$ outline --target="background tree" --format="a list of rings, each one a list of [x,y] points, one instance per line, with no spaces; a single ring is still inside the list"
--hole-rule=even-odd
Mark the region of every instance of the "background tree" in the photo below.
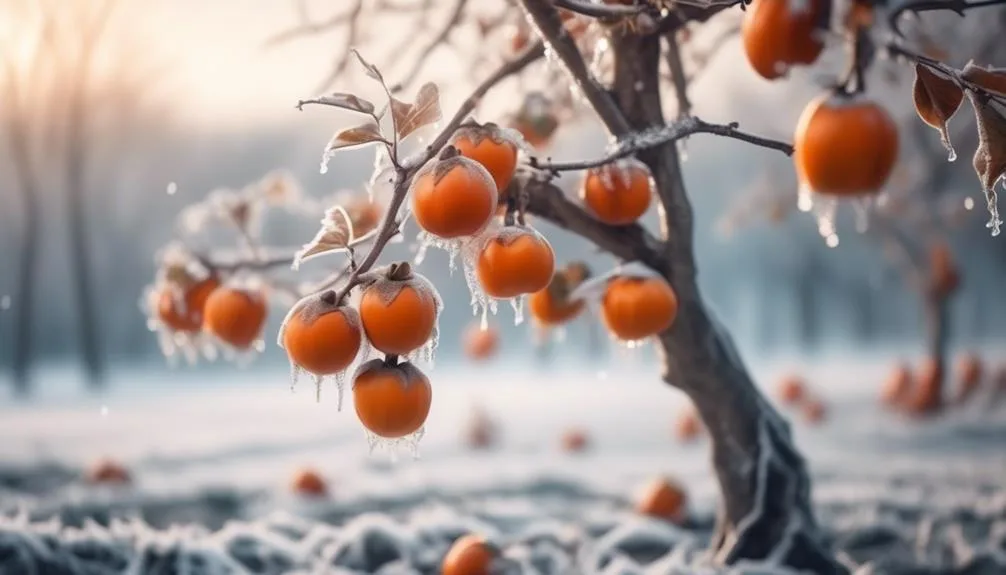
[[[367,76],[381,85],[388,104],[383,109],[354,94],[338,92],[300,102],[332,106],[361,114],[366,123],[338,132],[325,150],[326,158],[341,148],[376,143],[379,154],[370,192],[384,192],[383,219],[367,239],[373,245],[359,258],[352,215],[341,207],[329,211],[317,236],[298,257],[330,252],[347,252],[350,265],[322,288],[313,290],[292,309],[281,337],[296,369],[339,380],[352,358],[341,353],[315,357],[309,342],[317,337],[355,355],[361,345],[360,322],[385,358],[368,362],[353,386],[357,413],[374,435],[416,440],[429,407],[429,381],[410,362],[400,363],[401,352],[416,346],[398,346],[372,336],[367,317],[366,303],[373,286],[407,286],[417,293],[411,316],[426,318],[431,295],[406,263],[374,268],[382,252],[411,213],[429,241],[462,253],[481,286],[472,286],[476,303],[493,306],[478,289],[503,299],[522,292],[492,274],[504,268],[535,276],[535,291],[546,288],[536,275],[545,268],[543,240],[522,227],[528,215],[545,220],[594,244],[626,264],[589,284],[603,286],[607,297],[622,289],[647,294],[650,315],[667,308],[674,323],[655,334],[645,325],[620,324],[608,298],[601,307],[610,330],[628,340],[654,335],[661,352],[664,380],[688,394],[709,431],[723,503],[711,547],[713,561],[728,565],[744,560],[764,560],[819,573],[841,573],[847,569],[832,557],[813,518],[808,471],[790,436],[789,427],[758,390],[723,327],[708,310],[699,288],[691,204],[682,179],[680,141],[694,134],[715,134],[790,154],[792,145],[742,132],[736,124],[712,124],[691,115],[687,89],[689,74],[681,60],[683,32],[742,2],[695,5],[663,2],[591,3],[574,0],[520,0],[520,10],[501,2],[496,12],[479,14],[466,0],[457,0],[415,52],[399,83],[387,83],[383,72],[351,50],[378,18],[407,19],[421,27],[436,13],[431,3],[398,4],[358,1],[325,22],[312,21],[302,8],[303,25],[279,35],[280,40],[341,29],[346,49],[339,52],[326,86],[344,75],[355,54]],[[584,105],[608,131],[612,142],[606,154],[591,160],[553,161],[530,151],[515,169],[493,153],[486,157],[462,140],[478,132],[495,146],[513,145],[508,132],[467,121],[486,95],[504,80],[528,70],[547,55],[544,76],[553,87],[548,99],[559,108]],[[399,97],[427,69],[428,58],[475,23],[476,34],[484,36],[509,23],[518,35],[526,17],[537,40],[514,38],[517,53],[483,79],[442,128],[406,155],[401,150],[410,134],[440,119],[438,88],[433,82],[421,85],[410,104]],[[205,303],[189,300],[198,285],[239,269],[263,269],[275,261],[259,257],[224,264],[205,254],[194,259],[203,269],[199,280],[180,265],[162,266],[162,285],[170,287],[172,277],[183,279],[158,311],[164,321],[193,312],[206,318],[201,325],[219,339],[243,350],[260,327],[259,289],[215,291]],[[946,76],[981,109],[1001,96],[974,77],[909,49],[867,3],[841,7],[852,23],[842,28],[849,51],[848,72],[831,96],[850,98],[864,90],[863,72],[879,48]],[[823,1],[800,13],[784,1],[774,6],[778,19],[762,23],[751,64],[765,77],[778,77],[786,66],[813,63],[824,45],[819,33],[830,27],[831,3]],[[522,249],[529,265],[484,266],[468,258],[485,258],[493,240],[506,247],[501,235],[484,244],[456,238],[478,236],[483,198],[502,196],[504,231],[528,241]],[[441,204],[450,208],[469,202],[456,221],[437,220],[421,208],[440,183],[467,172],[471,185],[444,189]],[[637,223],[636,174],[660,202],[659,237]],[[999,157],[989,152],[988,117],[979,128],[983,163],[978,168],[996,221],[991,184],[999,175]],[[591,201],[591,177],[606,181],[604,174],[634,208]],[[554,183],[561,173],[588,170],[582,206]],[[928,3],[908,3],[886,10],[894,24],[906,10],[977,7],[992,4]],[[248,333],[224,333],[212,317],[218,312],[253,319]],[[512,124],[529,140],[547,141],[546,121],[529,122],[519,113]],[[398,322],[409,336],[425,331],[425,321]],[[887,180],[887,166],[868,177],[873,191]],[[846,146],[851,170],[860,169],[856,146]],[[374,414],[382,409],[397,414],[378,426]],[[664,106],[676,101],[675,120],[667,121]],[[625,279],[636,274],[646,277],[644,289]],[[475,169],[469,156],[478,156],[486,169]],[[214,299],[246,302],[217,307]],[[569,305],[589,289],[571,292]],[[559,115],[546,111],[537,120],[555,119]],[[411,194],[412,210],[402,209]]]

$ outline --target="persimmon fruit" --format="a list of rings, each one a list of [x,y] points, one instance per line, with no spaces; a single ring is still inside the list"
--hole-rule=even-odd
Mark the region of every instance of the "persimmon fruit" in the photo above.
[[[652,191],[649,169],[639,161],[623,161],[587,170],[581,191],[581,197],[589,211],[599,220],[610,225],[625,225],[637,221],[648,209],[651,203]]]
[[[957,376],[957,391],[955,399],[958,403],[966,401],[969,398],[977,391],[984,374],[984,367],[980,358],[974,354],[968,353],[959,358],[956,366]]]
[[[122,464],[112,459],[104,458],[95,462],[88,470],[85,476],[87,482],[94,485],[123,485],[130,484],[132,480],[130,473]]]
[[[484,292],[491,297],[503,299],[536,292],[547,287],[552,277],[555,267],[554,254],[550,245],[546,239],[529,227],[517,226],[507,226],[487,240],[479,253],[476,265],[476,276]]]
[[[473,324],[464,332],[463,339],[463,347],[466,354],[469,358],[478,361],[483,361],[493,356],[497,351],[499,344],[499,336],[495,328],[491,326],[487,326],[484,328],[478,324]]]
[[[820,194],[843,197],[873,195],[879,192],[889,178],[898,156],[899,138],[897,126],[889,114],[879,105],[861,96],[851,96],[838,93],[827,93],[810,102],[798,120],[794,140],[794,162],[801,185]]]
[[[454,134],[449,143],[455,146],[462,156],[478,162],[487,170],[494,180],[498,193],[503,194],[513,177],[517,165],[518,147],[496,124],[488,123],[484,125],[475,124],[462,126]]]
[[[943,381],[945,372],[942,362],[934,358],[926,358],[918,369],[915,384],[906,403],[906,407],[911,414],[918,416],[934,415],[943,407]]]
[[[619,339],[625,341],[637,341],[655,335],[669,328],[673,323],[678,311],[678,303],[676,295],[670,285],[663,278],[651,277],[615,277],[609,281],[602,299],[602,318],[609,331]]]
[[[543,326],[556,326],[570,321],[579,315],[585,307],[585,303],[582,299],[570,300],[570,293],[589,276],[589,269],[582,262],[575,262],[557,271],[547,287],[530,295],[528,299],[530,313],[536,324]]]
[[[292,363],[304,370],[318,376],[332,375],[343,371],[351,365],[360,350],[362,340],[361,323],[358,312],[349,306],[337,305],[334,293],[309,296],[292,309],[281,329],[280,340]]]
[[[329,492],[327,482],[321,474],[312,469],[306,468],[297,471],[291,480],[290,487],[291,491],[298,495],[313,497],[323,497],[327,496]]]
[[[795,375],[788,375],[780,380],[777,391],[777,395],[779,399],[783,404],[793,406],[801,403],[807,395],[806,386],[805,382],[799,377]]]
[[[588,433],[584,430],[579,428],[569,428],[560,437],[560,449],[567,453],[580,453],[586,450],[589,446],[590,442]]]
[[[660,477],[653,480],[643,489],[636,503],[636,511],[641,514],[678,524],[683,524],[687,519],[687,496],[683,486],[667,478]]]
[[[810,397],[803,401],[801,410],[805,421],[811,424],[820,424],[825,420],[827,413],[827,406],[820,398]]]
[[[212,292],[206,302],[204,310],[204,329],[222,341],[237,349],[246,349],[259,338],[267,316],[267,305],[265,295],[259,290],[230,287],[220,287]]]
[[[382,360],[376,359],[363,364],[357,372],[352,386],[355,409],[358,417],[365,428],[375,435],[387,439],[397,439],[411,435],[422,428],[428,416],[432,400],[432,389],[428,379],[420,370],[409,362],[389,366]]]
[[[693,407],[680,412],[674,424],[674,435],[681,443],[690,443],[695,441],[702,435],[703,427],[701,420],[697,412]]]
[[[428,233],[441,238],[448,239],[470,236],[480,231],[493,218],[498,202],[498,192],[492,175],[479,163],[461,155],[454,146],[446,146],[438,158],[431,160],[414,178],[411,190],[413,214],[419,227]]]
[[[156,310],[159,320],[172,331],[186,333],[195,333],[201,330],[206,302],[210,296],[220,285],[218,280],[212,276],[181,289],[182,297],[178,298],[174,290],[167,286],[161,288],[156,296]]]
[[[490,575],[492,571],[492,564],[499,551],[487,543],[484,538],[473,534],[467,534],[455,540],[443,559],[440,574],[445,575]]]
[[[881,400],[885,405],[893,407],[902,404],[906,399],[912,388],[913,375],[909,367],[904,364],[898,364],[885,381],[881,393]]]
[[[791,0],[754,0],[745,11],[741,27],[741,33],[745,55],[753,69],[765,79],[773,80],[785,75],[790,66],[797,64],[811,64],[817,60],[824,48],[823,29],[818,28],[830,10],[830,0],[806,0],[798,3]],[[797,10],[798,5],[805,9]]]
[[[386,354],[407,355],[424,345],[432,336],[436,326],[439,302],[435,288],[422,276],[414,273],[407,262],[400,262],[377,272],[375,281],[364,289],[359,306],[360,316],[364,330],[372,346]]]

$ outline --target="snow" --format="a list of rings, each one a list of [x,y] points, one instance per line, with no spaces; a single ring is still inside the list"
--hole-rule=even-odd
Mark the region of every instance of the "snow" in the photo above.
[[[337,411],[332,394],[317,404],[309,390],[289,391],[287,370],[277,367],[120,372],[104,395],[78,393],[72,373],[43,371],[41,395],[29,403],[0,399],[0,573],[28,572],[24,564],[50,568],[54,573],[436,573],[440,558],[456,536],[475,531],[502,545],[507,573],[713,573],[702,551],[711,530],[717,494],[708,459],[708,441],[682,445],[673,438],[673,417],[687,404],[683,395],[659,382],[657,366],[639,361],[604,367],[605,376],[584,370],[441,366],[429,373],[435,395],[418,461],[369,453],[365,435],[352,410]],[[843,557],[866,573],[906,573],[911,565],[926,564],[952,572],[995,573],[1006,564],[1006,402],[975,401],[973,406],[929,423],[908,422],[880,411],[875,398],[890,362],[831,360],[824,364],[797,366],[816,392],[827,399],[829,418],[821,427],[809,427],[790,413],[797,442],[811,466],[818,517]],[[664,473],[686,485],[693,522],[684,528],[637,516],[630,509],[635,488]],[[122,462],[136,479],[133,487],[91,487],[78,480],[80,470],[104,455]],[[501,444],[494,449],[474,452],[464,448],[463,434],[475,404],[501,424]],[[288,492],[287,482],[302,465],[317,469],[330,483],[331,498],[306,500]],[[559,435],[573,425],[591,434],[591,450],[574,456],[559,451]],[[796,364],[757,365],[757,380],[772,383]],[[736,573],[778,573],[780,569],[753,565]]]

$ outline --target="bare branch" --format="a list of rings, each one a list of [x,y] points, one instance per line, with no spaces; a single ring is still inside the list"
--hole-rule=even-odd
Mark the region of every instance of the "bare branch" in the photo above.
[[[674,88],[677,100],[677,114],[679,119],[690,115],[691,111],[691,105],[687,93],[687,85],[688,81],[685,75],[679,45],[675,34],[668,34],[664,36],[667,45],[666,52],[666,61],[670,71],[672,84]]]
[[[588,2],[581,0],[554,0],[555,7],[563,8],[582,15],[599,18],[615,18],[629,16],[633,16],[646,10],[647,6],[643,4],[629,5],[613,5],[599,4]]]
[[[708,123],[696,117],[688,117],[676,123],[656,128],[650,131],[631,135],[617,144],[611,152],[598,159],[568,162],[542,162],[532,159],[532,166],[544,170],[556,172],[587,169],[604,165],[644,150],[660,146],[686,137],[696,133],[707,133],[740,140],[763,147],[776,150],[788,155],[793,154],[793,146],[788,143],[757,136],[738,130],[738,123],[724,125]]]
[[[885,48],[892,56],[904,58],[927,67],[952,80],[961,88],[975,93],[990,101],[994,101],[1002,105],[1006,105],[1006,96],[988,90],[964,77],[961,71],[935,59],[913,51],[893,42],[886,45]]]
[[[521,0],[522,5],[533,21],[544,41],[561,60],[584,96],[601,119],[611,134],[618,136],[630,133],[631,128],[621,111],[611,97],[591,74],[581,54],[574,41],[565,30],[558,12],[553,4],[548,0]]]
[[[414,82],[422,68],[434,50],[446,43],[452,31],[462,23],[462,17],[468,0],[456,0],[451,13],[438,32],[419,53],[411,70],[402,81],[394,85],[390,88],[391,92],[398,92]]]
[[[743,0],[715,0],[703,5],[697,5],[680,3],[663,18],[658,25],[657,32],[663,34],[681,29],[690,22],[705,22],[721,11],[734,6],[743,4]]]
[[[347,26],[346,37],[343,49],[339,51],[341,55],[336,61],[332,69],[316,91],[321,92],[327,89],[346,69],[351,61],[352,49],[358,41],[361,24],[361,15],[363,11],[364,0],[355,0],[354,6],[347,14]]]
[[[274,47],[300,38],[323,34],[351,21],[355,9],[332,16],[325,20],[313,22],[306,19],[305,14],[301,12],[301,22],[295,26],[282,31],[266,39],[264,43],[264,47]]]
[[[1006,4],[1006,0],[977,0],[969,2],[968,0],[908,0],[896,6],[888,15],[888,23],[890,27],[898,36],[902,36],[899,24],[902,15],[907,12],[919,13],[929,11],[944,10],[954,12],[963,18],[965,10]]]

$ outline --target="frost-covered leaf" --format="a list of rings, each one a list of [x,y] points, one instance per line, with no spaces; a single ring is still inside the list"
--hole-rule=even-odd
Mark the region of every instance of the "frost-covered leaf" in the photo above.
[[[373,114],[375,109],[375,105],[369,101],[349,93],[335,93],[328,95],[306,100],[301,100],[296,107],[301,108],[306,104],[315,104],[326,105],[367,114]]]
[[[365,124],[344,130],[336,134],[330,141],[326,147],[326,152],[329,152],[341,149],[371,143],[385,141],[376,122],[371,121]]]
[[[1006,118],[1001,110],[996,108],[995,104],[969,91],[968,96],[975,112],[979,141],[973,160],[973,164],[985,193],[991,218],[987,226],[993,229],[993,235],[998,235],[1001,222],[999,219],[994,186],[1000,179],[1006,177]]]
[[[322,226],[314,238],[295,254],[293,265],[293,269],[297,269],[301,263],[307,259],[323,254],[344,251],[354,240],[352,221],[346,210],[339,206],[335,206],[326,211],[325,216],[321,221]]]
[[[943,145],[953,154],[953,148],[948,134],[947,124],[959,108],[963,100],[964,92],[952,79],[934,72],[927,67],[916,63],[916,75],[913,88],[913,97],[916,110],[922,120],[939,131]]]
[[[364,68],[367,75],[371,78],[383,83],[383,76],[378,69],[363,58],[355,48],[352,52]]]
[[[1002,68],[984,68],[971,61],[964,68],[961,75],[967,80],[977,85],[990,92],[1002,95],[1006,95],[1006,69]]]
[[[404,103],[392,97],[390,101],[392,113],[399,139],[403,139],[421,127],[434,123],[440,120],[442,116],[439,100],[439,91],[437,85],[433,83],[426,83],[421,87],[413,104]]]

